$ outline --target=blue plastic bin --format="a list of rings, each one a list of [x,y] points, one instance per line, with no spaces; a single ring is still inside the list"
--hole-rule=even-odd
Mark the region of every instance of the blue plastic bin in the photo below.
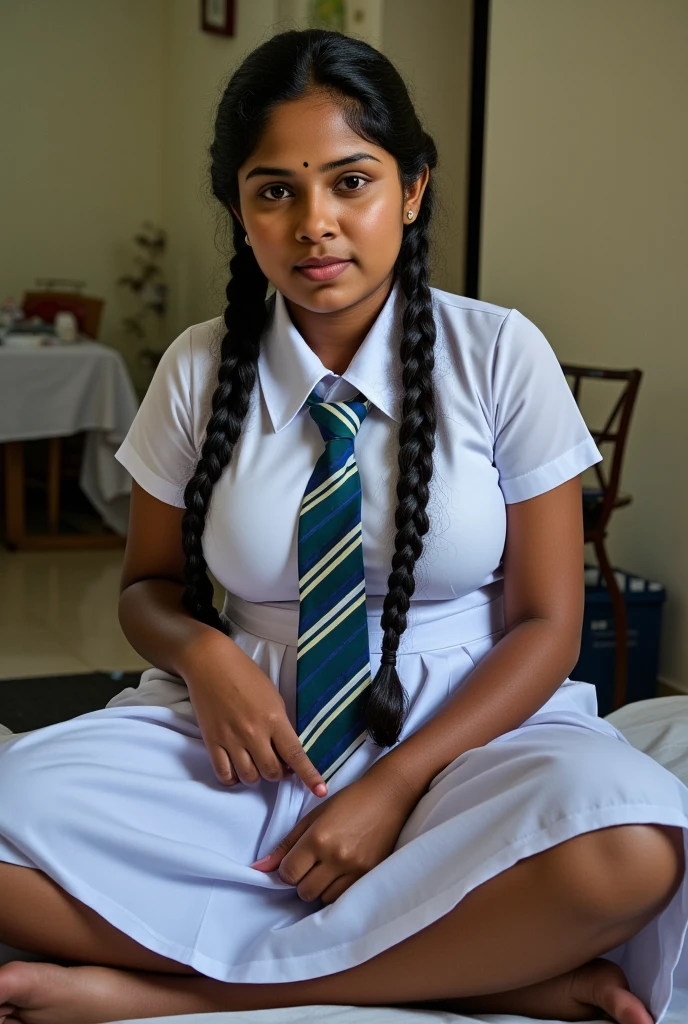
[[[628,626],[628,683],[626,703],[655,697],[660,643],[662,606],[667,597],[664,585],[614,568],[617,581],[626,603]],[[598,567],[585,565],[585,604],[580,657],[570,675],[571,679],[593,683],[596,687],[599,714],[602,718],[613,710],[614,673],[615,669],[615,632],[611,599],[605,582]]]

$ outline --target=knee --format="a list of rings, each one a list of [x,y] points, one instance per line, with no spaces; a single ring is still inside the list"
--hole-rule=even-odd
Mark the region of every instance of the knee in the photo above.
[[[60,764],[40,766],[34,756],[35,748],[18,746],[10,749],[0,758],[0,833],[11,835],[15,824],[28,822],[43,827],[52,812],[59,815],[65,811],[64,794],[60,792]]]
[[[628,824],[599,829],[576,836],[549,851],[552,855],[547,864],[547,870],[556,872],[562,885],[566,886],[580,907],[585,907],[598,917],[608,917],[610,921],[646,916],[648,921],[667,907],[681,884],[685,871],[682,828],[649,824]]]

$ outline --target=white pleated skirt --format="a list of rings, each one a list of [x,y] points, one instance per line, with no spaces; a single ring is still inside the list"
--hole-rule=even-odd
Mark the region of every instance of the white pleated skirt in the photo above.
[[[0,743],[0,861],[42,870],[60,886],[140,944],[218,980],[237,983],[281,983],[336,973],[365,961],[444,916],[474,888],[524,859],[580,834],[613,825],[655,823],[682,827],[688,863],[688,788],[669,771],[631,745],[615,727],[598,716],[594,685],[566,679],[546,705],[519,727],[460,755],[435,777],[406,822],[393,852],[330,904],[302,901],[295,887],[248,865],[273,849],[318,800],[295,775],[281,781],[225,787],[216,779],[182,679],[153,667],[142,674],[140,687],[123,690],[103,709]],[[413,602],[396,663],[409,697],[409,711],[400,742],[436,714],[505,632],[501,580],[458,600]],[[630,940],[603,955],[623,968],[631,988],[660,1024],[668,1008],[680,962],[688,921],[688,881],[686,877],[669,906]],[[224,608],[234,639],[278,686],[294,725],[298,603],[252,604],[227,594]],[[335,774],[329,785],[330,796],[362,775],[385,752],[368,739]],[[380,666],[382,596],[367,599],[372,673]]]

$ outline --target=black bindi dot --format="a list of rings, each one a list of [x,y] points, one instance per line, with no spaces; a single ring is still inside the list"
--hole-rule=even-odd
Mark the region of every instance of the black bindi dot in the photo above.
[[[307,167],[308,165],[308,163],[306,162],[304,162],[304,167]]]

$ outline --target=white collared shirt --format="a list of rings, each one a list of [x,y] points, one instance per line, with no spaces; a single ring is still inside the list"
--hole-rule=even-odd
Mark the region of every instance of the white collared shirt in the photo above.
[[[412,600],[446,600],[466,595],[503,577],[502,558],[506,535],[506,503],[526,500],[559,485],[602,459],[550,344],[539,329],[519,311],[431,288],[436,329],[435,360],[437,426],[428,512],[430,527],[415,573],[416,589]],[[304,402],[312,390],[328,400],[348,400],[361,391],[372,403],[354,443],[361,482],[363,553],[367,595],[385,595],[394,547],[398,441],[403,393],[399,352],[404,298],[397,280],[371,329],[341,377],[325,367],[291,321],[283,296],[278,290],[267,300],[269,319],[262,341],[255,387],[234,455],[214,487],[203,538],[204,557],[215,578],[231,593],[252,602],[298,601],[298,520],[302,496],[325,443]],[[200,456],[217,376],[224,321],[218,317],[186,328],[165,350],[135,420],[115,456],[143,489],[166,503],[184,508],[183,492]]]

